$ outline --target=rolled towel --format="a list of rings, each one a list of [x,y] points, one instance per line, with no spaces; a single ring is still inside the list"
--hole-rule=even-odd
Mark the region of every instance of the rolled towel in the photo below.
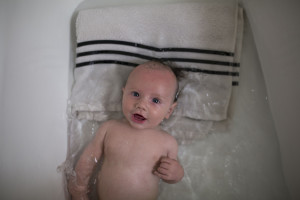
[[[102,113],[121,112],[121,105],[122,89],[129,74],[134,67],[149,60],[158,59],[171,62],[177,67],[184,71],[185,76],[180,82],[180,93],[176,115],[199,120],[221,120],[226,119],[228,105],[230,100],[232,85],[238,85],[239,67],[239,57],[241,49],[243,20],[242,11],[235,0],[229,1],[214,0],[210,1],[147,5],[136,5],[116,7],[106,7],[80,11],[77,18],[76,25],[77,46],[76,51],[77,55],[74,76],[75,81],[70,98],[72,112],[79,118],[99,120],[104,120]]]

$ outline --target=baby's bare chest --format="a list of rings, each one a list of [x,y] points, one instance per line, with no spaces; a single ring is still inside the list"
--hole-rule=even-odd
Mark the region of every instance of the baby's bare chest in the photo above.
[[[109,134],[105,140],[104,147],[104,157],[106,161],[117,163],[124,165],[143,165],[147,166],[152,167],[157,163],[162,156],[167,156],[167,149],[164,144],[163,137],[159,135],[142,135],[126,133],[112,133],[114,134]]]
[[[98,177],[99,184],[98,185],[98,191],[100,196],[106,199],[123,199],[127,197],[126,199],[157,199],[158,187],[159,178],[152,173],[161,156],[167,156],[168,151],[164,142],[164,138],[159,135],[145,135],[131,134],[130,132],[122,131],[112,132],[107,134],[104,143],[104,161]]]

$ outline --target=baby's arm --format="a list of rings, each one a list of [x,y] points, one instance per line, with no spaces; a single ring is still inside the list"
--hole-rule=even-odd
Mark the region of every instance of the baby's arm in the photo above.
[[[172,139],[169,144],[170,144],[170,150],[168,153],[167,157],[162,157],[159,162],[159,166],[157,168],[154,172],[155,175],[162,179],[166,182],[171,184],[179,182],[183,177],[184,175],[184,171],[182,167],[178,161],[177,162],[178,145],[175,139],[173,137]]]
[[[68,189],[72,197],[72,200],[87,200],[88,198],[87,194],[88,192],[88,184],[92,174],[102,153],[103,147],[104,138],[107,130],[107,122],[101,126],[93,139],[84,150],[79,159],[76,165],[75,169],[76,175],[71,177],[69,181],[68,182]]]

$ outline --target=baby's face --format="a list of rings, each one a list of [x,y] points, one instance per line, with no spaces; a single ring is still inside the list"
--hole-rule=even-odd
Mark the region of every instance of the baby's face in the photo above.
[[[164,119],[169,117],[173,111],[176,105],[174,102],[174,97],[176,89],[176,78],[174,74],[170,71],[166,69],[155,69],[144,67],[148,64],[143,64],[134,69],[130,75],[128,79],[125,87],[123,90],[123,98],[122,105],[123,113],[128,121],[132,127],[140,129],[156,128],[162,121]]]

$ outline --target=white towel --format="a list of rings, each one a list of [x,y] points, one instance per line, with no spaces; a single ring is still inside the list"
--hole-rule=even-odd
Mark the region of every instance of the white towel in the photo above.
[[[74,74],[75,81],[70,100],[73,113],[79,118],[99,120],[106,120],[107,116],[105,113],[121,111],[121,90],[131,70],[137,65],[152,59],[159,58],[170,61],[177,66],[185,70],[185,78],[180,81],[181,92],[178,101],[178,107],[175,115],[201,120],[221,120],[226,119],[228,105],[230,100],[232,85],[238,85],[238,71],[242,37],[242,14],[235,0],[229,1],[212,0],[200,2],[126,6],[118,7],[107,7],[80,11],[76,20],[77,50],[76,66]]]

